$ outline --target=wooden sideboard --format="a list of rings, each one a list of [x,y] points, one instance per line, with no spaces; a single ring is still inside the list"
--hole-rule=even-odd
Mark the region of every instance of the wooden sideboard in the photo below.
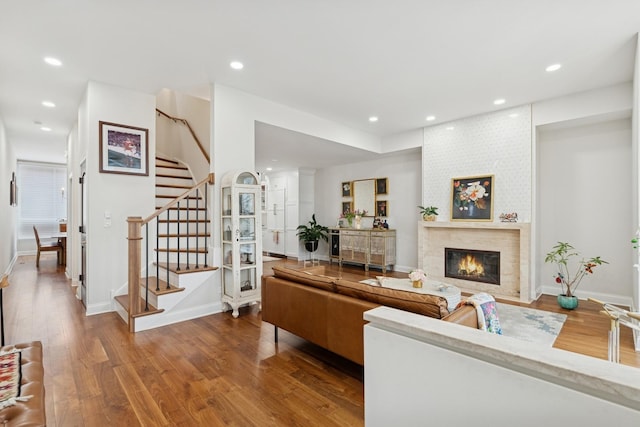
[[[329,231],[332,237],[332,245],[331,260],[337,259],[342,267],[342,262],[360,264],[364,265],[365,271],[368,271],[370,266],[381,267],[383,272],[386,272],[388,266],[392,271],[396,261],[396,230],[363,229],[345,228],[333,228]],[[339,247],[339,251],[335,251],[335,246]]]

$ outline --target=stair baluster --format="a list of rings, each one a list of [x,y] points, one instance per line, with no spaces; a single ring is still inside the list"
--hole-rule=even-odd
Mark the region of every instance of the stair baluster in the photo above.
[[[177,242],[177,254],[176,252],[177,266],[176,271],[180,271],[180,218],[180,202],[178,202],[177,205],[177,220],[176,224],[177,228],[176,238]],[[166,249],[169,250],[169,248]],[[188,211],[187,214],[188,216]]]
[[[156,291],[160,291],[159,284],[159,272],[160,256],[159,251],[158,253],[156,249]],[[155,249],[159,248],[160,223],[159,218],[155,218],[156,226],[156,242]]]
[[[205,246],[204,257],[204,267],[207,268],[208,266],[208,258],[207,235],[207,231],[206,233],[208,223],[207,218],[207,209],[205,209],[205,225],[204,223],[205,231],[205,238],[204,236],[205,241],[204,248]],[[205,203],[205,207],[208,206],[208,184],[205,184],[204,189]]]
[[[196,248],[200,247],[199,246],[199,222],[197,219],[196,224]],[[199,212],[199,201],[200,199],[201,198],[197,197],[198,193],[196,192],[196,211]],[[199,257],[197,253],[196,256],[196,264],[195,268],[198,269],[199,267]],[[206,210],[206,206],[205,204],[205,208]]]
[[[189,197],[187,197],[186,200],[186,208],[187,214],[186,227],[187,231],[186,236],[187,237],[186,241],[187,251],[186,270],[190,270],[190,263],[189,265],[190,259],[189,254],[190,226],[189,228],[190,214],[189,201]],[[196,211],[196,221],[198,218],[198,211]],[[197,246],[196,249],[197,251]]]
[[[170,271],[169,256],[169,252],[168,247],[169,249],[170,229],[169,230],[170,224],[170,209],[167,209],[167,229],[166,248],[167,246],[166,255],[166,277],[167,289],[171,288],[170,287],[169,282]]]
[[[149,273],[148,269],[149,263],[149,246],[148,241],[149,243],[148,223],[146,223],[145,226],[145,268],[145,311],[149,311],[149,302],[148,304],[149,296]]]

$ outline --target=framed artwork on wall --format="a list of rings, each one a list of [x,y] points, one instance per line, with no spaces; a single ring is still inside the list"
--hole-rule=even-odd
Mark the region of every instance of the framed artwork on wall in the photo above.
[[[483,176],[477,176],[461,178],[453,178],[451,192],[451,221],[491,221],[493,210],[493,193],[494,175],[485,175]]]
[[[351,212],[353,212],[352,203],[353,202],[342,202],[342,213]]]
[[[351,187],[352,186],[351,182],[343,182],[341,185],[342,197],[350,197],[352,196],[352,192]]]
[[[149,176],[148,163],[148,129],[139,128],[135,127],[100,121],[99,126],[100,162],[100,172],[105,173],[111,173]]]
[[[376,181],[376,195],[387,194],[388,190],[388,182],[387,178],[377,178]]]
[[[387,217],[388,215],[388,201],[386,200],[377,200],[376,203],[376,215],[374,216],[381,217]]]
[[[10,198],[10,206],[17,206],[17,185],[16,181],[15,172],[14,173],[13,171],[12,176],[10,183],[10,192],[9,190]]]

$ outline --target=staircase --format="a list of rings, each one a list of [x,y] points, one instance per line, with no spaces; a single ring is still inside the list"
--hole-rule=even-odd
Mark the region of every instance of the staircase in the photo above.
[[[116,310],[128,324],[131,332],[144,330],[214,313],[220,311],[219,300],[215,298],[203,298],[209,292],[200,288],[209,286],[210,279],[217,267],[210,266],[209,243],[211,238],[210,227],[211,216],[207,208],[208,185],[213,184],[213,173],[200,183],[195,183],[188,168],[177,161],[156,156],[156,212],[147,218],[129,217],[129,283],[120,295],[115,296]]]

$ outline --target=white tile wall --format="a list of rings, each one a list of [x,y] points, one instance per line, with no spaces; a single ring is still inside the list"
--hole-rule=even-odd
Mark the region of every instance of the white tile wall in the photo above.
[[[531,222],[532,190],[532,149],[531,106],[525,105],[424,128],[423,163],[423,203],[440,207],[439,221],[449,221],[451,216],[451,179],[479,175],[494,175],[493,212],[493,220],[497,222],[501,213],[518,212],[519,222]]]

